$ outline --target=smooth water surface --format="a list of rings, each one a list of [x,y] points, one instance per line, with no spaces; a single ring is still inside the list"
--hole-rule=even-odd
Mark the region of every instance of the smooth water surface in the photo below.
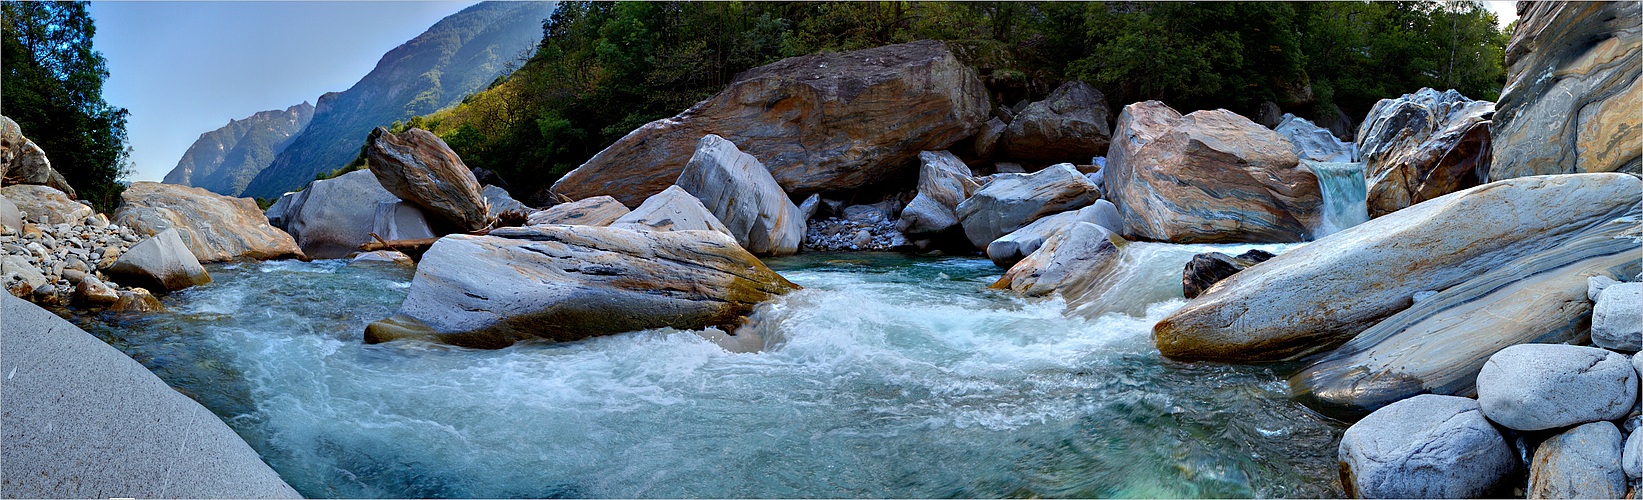
[[[354,267],[340,261],[252,263],[210,267],[215,283],[166,297],[172,313],[136,318],[81,318],[81,322],[226,419],[299,491],[309,497],[1048,497],[1339,496],[1333,447],[1341,428],[1290,401],[1277,368],[1170,362],[1158,356],[1149,339],[1150,325],[1181,305],[1178,286],[1149,287],[1127,301],[1151,302],[1139,314],[1065,315],[1060,300],[1024,300],[986,288],[1002,271],[980,258],[917,258],[880,254],[813,254],[769,261],[772,267],[806,288],[759,310],[755,328],[765,335],[765,352],[730,354],[691,332],[662,329],[560,344],[529,343],[491,352],[407,342],[361,345],[364,325],[389,314],[405,296],[412,272],[388,266]],[[1156,258],[1184,263],[1197,248],[1157,245]]]

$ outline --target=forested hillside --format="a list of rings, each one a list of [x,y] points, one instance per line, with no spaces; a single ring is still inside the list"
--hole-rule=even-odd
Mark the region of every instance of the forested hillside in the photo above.
[[[1042,97],[1064,79],[1079,79],[1097,86],[1114,106],[1155,98],[1181,110],[1224,108],[1252,117],[1264,101],[1304,116],[1327,118],[1341,112],[1359,120],[1376,100],[1428,87],[1454,88],[1473,98],[1495,99],[1503,83],[1502,52],[1506,37],[1482,3],[1390,2],[1161,2],[1022,3],[1010,2],[643,2],[593,3],[565,2],[545,25],[545,36],[534,58],[503,82],[463,100],[463,104],[409,122],[440,134],[472,166],[499,172],[518,193],[533,193],[645,122],[672,115],[721,90],[739,72],[792,55],[862,48],[921,39],[944,40],[980,71],[998,105]]]

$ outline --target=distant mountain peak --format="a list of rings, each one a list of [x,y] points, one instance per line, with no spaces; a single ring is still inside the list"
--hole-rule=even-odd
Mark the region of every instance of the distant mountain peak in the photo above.
[[[314,106],[306,102],[285,109],[260,111],[242,119],[230,119],[224,127],[201,134],[199,138],[184,154],[175,168],[164,177],[163,182],[199,187],[223,194],[235,195],[306,127],[314,115]]]

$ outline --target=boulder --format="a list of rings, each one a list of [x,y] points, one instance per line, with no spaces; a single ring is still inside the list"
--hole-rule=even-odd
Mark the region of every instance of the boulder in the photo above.
[[[1003,136],[1008,127],[1005,122],[996,117],[988,120],[975,135],[972,149],[976,156],[982,159],[990,159],[994,157],[997,151],[998,142]]]
[[[1484,417],[1476,401],[1454,396],[1420,395],[1393,404],[1376,411],[1349,427],[1342,436],[1339,448],[1339,466],[1341,482],[1349,498],[1476,498],[1501,495],[1501,489],[1517,469],[1518,462],[1506,440]]]
[[[662,327],[698,329],[714,325],[730,331],[758,303],[798,288],[759,262],[730,236],[714,231],[638,231],[616,227],[551,225],[493,230],[488,236],[453,235],[441,239],[423,255],[408,295],[394,320],[367,328],[366,342],[380,342],[417,332],[433,332],[431,340],[478,348],[504,347],[522,339],[539,337],[560,341]]]
[[[1292,393],[1300,400],[1326,414],[1351,419],[1385,405],[1421,393],[1474,396],[1479,372],[1492,354],[1515,344],[1577,342],[1586,336],[1592,309],[1585,297],[1589,276],[1637,275],[1643,268],[1638,256],[1637,224],[1623,217],[1601,225],[1561,245],[1492,269],[1423,299],[1417,298],[1412,306],[1372,326],[1332,352],[1311,363],[1290,379]]]
[[[108,285],[94,276],[87,275],[75,286],[74,301],[79,304],[92,307],[102,307],[112,305],[119,300],[118,290]]]
[[[21,211],[17,205],[4,196],[0,194],[0,234],[15,234],[21,231],[24,223]]]
[[[11,295],[22,298],[30,297],[35,290],[51,283],[44,275],[27,257],[16,255],[0,255],[0,286],[4,286]]]
[[[1286,359],[1334,347],[1385,318],[1410,306],[1414,293],[1449,288],[1498,267],[1560,245],[1591,228],[1638,210],[1643,181],[1630,175],[1609,173],[1520,178],[1485,185],[1440,197],[1342,231],[1296,249],[1226,279],[1155,325],[1153,334],[1162,354],[1178,358],[1252,361]]]
[[[26,220],[38,224],[81,223],[94,212],[89,206],[75,201],[58,189],[43,185],[18,184],[0,188],[0,195],[12,201],[21,211],[26,212]]]
[[[0,393],[0,442],[0,473],[7,498],[298,498],[299,494],[285,483],[234,430],[213,413],[157,377],[151,371],[98,338],[43,309],[15,298],[0,297],[0,346],[0,365],[6,390]]]
[[[399,134],[390,133],[386,128],[376,127],[367,138],[366,157],[371,171],[384,189],[401,199],[414,203],[436,220],[436,225],[447,224],[455,232],[475,231],[488,226],[490,208],[473,173],[445,143],[431,132],[413,128]]]
[[[1052,166],[1033,174],[998,176],[954,208],[968,239],[979,249],[984,249],[994,240],[1043,217],[1088,206],[1101,197],[1101,190],[1082,175],[1069,163]]]
[[[369,264],[389,264],[407,267],[415,267],[415,263],[413,259],[407,255],[401,252],[389,250],[377,250],[379,251],[363,252],[357,255],[350,261],[350,265]]]
[[[920,167],[917,186],[917,191],[950,210],[955,209],[959,204],[973,195],[980,187],[973,179],[971,169],[954,154],[946,151],[924,151],[919,153]]]
[[[1592,342],[1599,347],[1617,351],[1636,352],[1643,348],[1643,283],[1633,282],[1613,285],[1604,289],[1600,294],[1592,314],[1591,329]]]
[[[1332,104],[1325,112],[1315,117],[1314,122],[1319,126],[1331,132],[1336,138],[1350,143],[1354,141],[1358,130],[1358,125],[1336,104]]]
[[[1195,255],[1184,268],[1182,281],[1184,297],[1189,299],[1197,297],[1213,285],[1248,267],[1275,257],[1275,255],[1258,249],[1253,249],[1237,256],[1232,256],[1218,252],[1203,253]]]
[[[117,301],[108,307],[108,311],[117,313],[130,314],[141,314],[164,311],[165,309],[161,302],[146,289],[141,287],[128,290],[121,290],[117,292]]]
[[[1536,431],[1599,421],[1622,419],[1631,411],[1638,395],[1638,374],[1626,356],[1597,348],[1559,344],[1521,344],[1508,347],[1492,355],[1479,372],[1477,380],[1478,401],[1488,419],[1509,428],[1524,431]]]
[[[532,212],[528,219],[530,225],[557,224],[606,226],[629,213],[629,209],[611,196],[597,196],[572,202],[559,204],[544,210]]]
[[[1506,80],[1493,122],[1493,162],[1489,172],[1491,180],[1546,174],[1621,171],[1638,173],[1643,145],[1643,116],[1636,112],[1643,99],[1643,83],[1639,83],[1643,41],[1636,21],[1643,12],[1643,6],[1635,2],[1532,2],[1519,9],[1520,19],[1505,49]]]
[[[1040,296],[1058,293],[1072,301],[1103,285],[1101,270],[1116,263],[1121,249],[1127,243],[1122,238],[1097,225],[1081,221],[1075,221],[1044,241],[1038,249],[1009,268],[1005,274],[990,287],[1000,289],[1008,289],[1027,296]]]
[[[796,253],[804,237],[805,219],[767,169],[754,157],[739,150],[736,145],[716,135],[708,134],[700,139],[697,149],[680,174],[676,185],[693,195],[728,228],[739,244],[755,255],[788,255]]]
[[[1284,113],[1274,131],[1290,143],[1291,150],[1299,159],[1317,162],[1353,162],[1354,144],[1339,140],[1329,131],[1293,114]]]
[[[1264,127],[1275,129],[1281,125],[1286,118],[1293,115],[1283,112],[1277,104],[1270,101],[1263,101],[1258,107],[1254,121]]]
[[[1010,122],[999,144],[1005,156],[1016,159],[1053,163],[1075,161],[1082,162],[1092,157],[1106,154],[1112,136],[1110,107],[1101,92],[1081,81],[1071,80],[1058,87],[1044,100],[1030,104]]]
[[[958,60],[941,41],[920,41],[861,50],[793,57],[743,72],[723,91],[676,116],[651,122],[628,134],[556,182],[550,191],[573,200],[609,194],[630,207],[675,183],[703,135],[717,134],[763,162],[783,190],[797,198],[824,191],[848,191],[893,179],[909,171],[918,152],[942,150],[974,133],[988,118],[988,96],[975,71]]]
[[[512,211],[529,214],[531,209],[522,203],[516,200],[503,188],[488,184],[483,186],[481,193],[490,207],[487,213],[488,217],[496,217],[503,212]]]
[[[181,238],[178,229],[168,228],[134,245],[103,272],[121,283],[163,291],[174,291],[211,282],[211,278]]]
[[[1581,425],[1547,439],[1536,449],[1530,468],[1527,499],[1549,499],[1624,498],[1626,493],[1626,476],[1621,465],[1622,457],[1622,435],[1612,422],[1601,421]]]
[[[1157,100],[1127,105],[1121,114],[1103,173],[1105,193],[1123,216],[1128,238],[1181,243],[1259,242],[1304,242],[1320,219],[1322,198],[1315,174],[1301,166],[1284,137],[1227,110],[1199,111],[1183,116]]]
[[[1593,276],[1587,279],[1587,295],[1588,299],[1594,302],[1598,301],[1601,292],[1608,287],[1620,283],[1616,279],[1605,276]]]
[[[715,231],[729,236],[733,233],[694,196],[677,186],[671,186],[665,190],[645,200],[639,207],[615,220],[608,226],[639,230],[664,231]]]
[[[142,235],[153,235],[174,227],[183,242],[200,262],[217,262],[250,259],[301,258],[303,254],[293,238],[285,232],[270,226],[267,218],[252,199],[227,197],[199,188],[151,182],[134,182],[121,194],[122,202],[114,213],[114,223],[130,228]]]
[[[76,197],[76,192],[59,172],[53,169],[44,151],[36,144],[22,135],[21,129],[17,123],[8,117],[0,116],[0,178],[17,181],[22,184],[42,185],[51,187],[63,193],[71,199]]]
[[[1364,162],[1369,216],[1377,217],[1435,197],[1478,185],[1487,179],[1490,166],[1490,118],[1494,112],[1494,104],[1487,101],[1474,101],[1453,90],[1443,92],[1424,87],[1418,92],[1393,99],[1382,99],[1372,107],[1356,140],[1358,161]]]
[[[1098,223],[1100,219],[1100,210],[1095,204],[1078,210],[1061,213],[1039,219],[1023,227],[996,239],[987,245],[985,253],[997,266],[1008,269],[1041,247],[1046,240],[1076,222]]]
[[[952,209],[941,204],[923,193],[919,193],[914,198],[902,211],[897,223],[897,230],[907,235],[928,235],[940,233],[958,226],[959,222]]]
[[[400,201],[395,196],[383,188],[373,173],[361,170],[349,173],[330,179],[311,182],[299,199],[294,199],[289,212],[287,229],[307,256],[318,259],[343,258],[355,253],[360,245],[373,241],[369,234],[373,229],[378,203]]]
[[[384,201],[376,204],[370,232],[386,240],[411,240],[432,238],[436,236],[423,215],[416,205],[402,201]]]
[[[270,226],[283,230],[287,228],[294,207],[300,204],[307,191],[285,193],[263,213]]]
[[[1622,468],[1625,475],[1634,482],[1643,477],[1643,432],[1638,432],[1634,429],[1628,436],[1623,446],[1622,453]]]

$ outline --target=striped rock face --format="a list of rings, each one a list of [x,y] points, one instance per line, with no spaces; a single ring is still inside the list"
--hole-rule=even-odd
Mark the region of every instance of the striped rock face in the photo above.
[[[1333,348],[1410,305],[1416,292],[1445,290],[1522,259],[1563,245],[1597,226],[1638,210],[1643,180],[1627,174],[1602,173],[1527,177],[1487,184],[1430,200],[1315,241],[1229,277],[1154,326],[1154,339],[1162,354],[1175,358],[1250,361],[1282,360]]]
[[[1119,119],[1104,176],[1105,192],[1124,217],[1127,236],[1138,239],[1183,243],[1251,242],[1303,242],[1320,220],[1322,196],[1315,174],[1298,165],[1298,158],[1283,137],[1241,116],[1225,110],[1201,111],[1182,116],[1161,102],[1149,101],[1126,106]]]
[[[629,213],[629,209],[610,196],[598,196],[572,202],[555,205],[547,209],[532,212],[528,218],[528,225],[561,224],[600,226],[607,226],[619,218]]]
[[[142,234],[153,235],[170,228],[177,228],[179,237],[200,262],[216,262],[249,259],[265,259],[299,257],[303,255],[295,240],[288,234],[271,226],[252,199],[223,196],[200,188],[150,182],[136,182],[122,193],[122,203],[113,214],[113,222],[133,229]]]
[[[438,225],[445,223],[460,232],[478,230],[488,225],[491,208],[472,172],[445,142],[426,130],[411,129],[399,134],[393,134],[378,126],[368,137],[367,154],[370,170],[385,189],[399,198],[416,204]]]
[[[709,134],[701,138],[696,151],[681,173],[676,185],[693,195],[723,224],[743,247],[755,255],[788,255],[796,253],[804,237],[805,227],[804,217],[764,166],[754,157],[739,150],[736,145],[716,135]]]
[[[1372,326],[1335,351],[1302,370],[1289,381],[1294,395],[1324,413],[1351,419],[1415,394],[1428,393],[1475,397],[1478,373],[1492,354],[1508,346],[1527,343],[1564,343],[1582,339],[1591,323],[1592,306],[1586,296],[1588,276],[1631,277],[1643,271],[1636,218],[1643,213],[1635,209],[1627,213],[1631,219],[1612,220],[1591,229],[1561,245],[1514,261],[1440,292]]]
[[[1481,184],[1488,177],[1490,145],[1490,116],[1495,110],[1493,102],[1470,100],[1455,91],[1440,92],[1424,87],[1418,92],[1393,99],[1381,99],[1370,111],[1356,141],[1360,160],[1366,165],[1367,203],[1370,217],[1377,217],[1435,197]]]

